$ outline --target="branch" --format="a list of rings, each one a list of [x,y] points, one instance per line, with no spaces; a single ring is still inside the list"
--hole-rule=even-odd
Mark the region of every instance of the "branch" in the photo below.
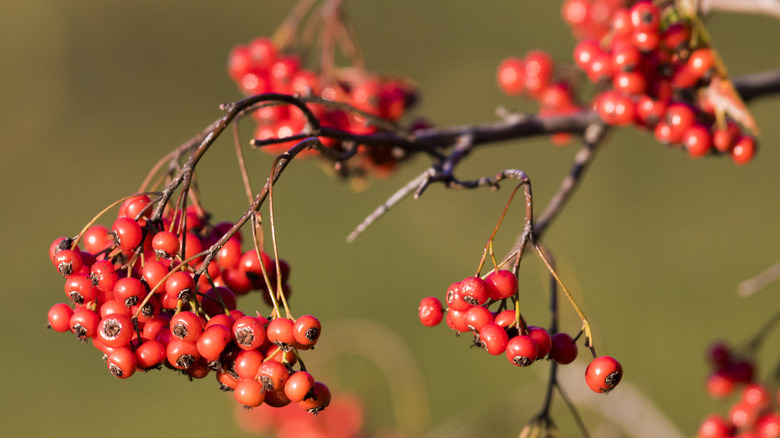
[[[699,0],[698,5],[699,11],[705,15],[713,11],[717,11],[743,13],[766,15],[772,16],[780,18],[780,0]]]

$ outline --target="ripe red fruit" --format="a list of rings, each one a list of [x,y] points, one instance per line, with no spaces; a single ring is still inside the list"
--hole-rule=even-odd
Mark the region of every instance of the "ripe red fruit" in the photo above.
[[[736,383],[734,379],[725,372],[721,371],[718,371],[708,377],[706,384],[706,390],[713,398],[724,398],[729,396],[733,392]]]
[[[217,360],[233,338],[230,330],[226,327],[218,324],[214,324],[203,331],[201,335],[197,338],[196,347],[200,355],[209,362]]]
[[[534,341],[529,336],[519,335],[509,340],[506,349],[506,354],[509,361],[516,366],[523,367],[531,365],[538,358],[538,350]]]
[[[169,276],[165,283],[165,292],[168,297],[186,301],[196,293],[196,286],[192,275],[183,271],[177,271]]]
[[[504,328],[494,323],[490,323],[483,326],[481,331],[478,334],[478,344],[492,355],[500,355],[506,351],[508,341],[509,341],[508,335]]]
[[[465,332],[469,331],[468,325],[466,324],[465,317],[466,312],[449,309],[447,312],[446,321],[447,325],[452,329],[459,332]]]
[[[746,135],[739,138],[736,142],[731,152],[731,159],[737,164],[741,165],[750,162],[755,154],[757,147],[755,138],[751,136]]]
[[[52,260],[57,270],[61,275],[66,276],[76,273],[79,273],[83,264],[82,258],[79,250],[62,249],[55,253]]]
[[[86,308],[81,307],[75,309],[69,321],[69,325],[70,331],[74,333],[80,339],[85,341],[91,338],[95,335],[101,317],[95,312]]]
[[[544,358],[550,351],[552,347],[552,340],[550,335],[548,331],[541,327],[529,326],[527,335],[533,340],[537,348],[538,352],[537,359]]]
[[[438,325],[441,321],[443,317],[443,311],[441,303],[436,297],[428,297],[422,299],[418,308],[418,313],[421,323],[426,326],[431,327]]]
[[[316,344],[321,332],[321,324],[317,318],[309,315],[305,315],[298,318],[295,322],[293,328],[293,332],[295,340],[299,346],[301,346],[304,350],[310,348]]]
[[[312,396],[298,403],[298,406],[305,410],[315,415],[324,409],[330,404],[331,398],[331,394],[329,388],[324,384],[316,381],[311,391]]]
[[[296,403],[304,400],[307,396],[314,386],[315,382],[314,378],[307,372],[303,371],[299,371],[290,375],[284,387],[284,393],[289,400]]]
[[[235,355],[234,369],[239,378],[249,379],[253,379],[256,377],[265,357],[262,352],[258,350],[241,350]]]
[[[248,407],[258,407],[264,402],[265,396],[262,384],[253,379],[240,379],[235,385],[233,395],[236,401],[242,405]]]
[[[498,84],[504,93],[511,95],[520,95],[524,91],[525,85],[525,75],[524,64],[521,59],[514,57],[510,57],[503,60],[499,65],[497,75]]]
[[[487,283],[479,277],[467,277],[460,282],[460,294],[463,300],[468,304],[472,306],[481,305],[487,301],[489,297],[489,289]]]
[[[270,334],[267,334],[264,322],[255,317],[249,316],[245,316],[236,320],[232,327],[232,332],[234,340],[239,347],[244,350],[253,350],[261,346],[265,342],[267,335],[270,339]],[[271,326],[268,327],[270,332]]]
[[[263,384],[263,388],[267,391],[273,391],[283,389],[288,379],[290,374],[286,366],[280,362],[272,360],[263,362],[258,369],[256,377]]]
[[[727,420],[716,414],[710,414],[701,425],[698,432],[698,438],[727,438],[733,436],[731,433],[731,427]]]
[[[488,285],[489,298],[496,300],[508,298],[514,295],[517,291],[517,287],[518,283],[517,278],[511,271],[505,270],[498,270],[500,271],[493,272],[486,276],[485,280]]]
[[[578,353],[578,349],[571,336],[566,333],[561,332],[551,335],[551,341],[550,358],[563,365],[573,362],[576,358]]]
[[[159,258],[168,259],[176,255],[180,248],[180,242],[176,234],[168,231],[160,231],[153,236],[152,243],[152,247]]]
[[[181,370],[186,370],[196,362],[201,357],[194,342],[186,342],[174,337],[170,341],[167,345],[166,353],[168,362],[175,368]]]
[[[551,81],[554,69],[554,62],[548,53],[541,50],[534,50],[527,53],[523,60],[524,64],[524,77],[525,87],[531,96],[536,96],[546,88]]]
[[[473,306],[466,311],[465,316],[465,321],[470,330],[478,332],[486,325],[494,322],[494,316],[492,312],[485,307],[481,306]]]
[[[701,157],[707,154],[711,148],[712,144],[712,137],[708,128],[698,124],[694,124],[683,133],[683,143],[690,156],[696,158]]]
[[[141,281],[136,278],[130,277],[126,277],[118,280],[115,284],[113,289],[114,299],[123,303],[128,307],[130,307],[137,304],[143,300],[147,293],[146,289]]]
[[[710,72],[715,63],[715,55],[711,48],[707,47],[696,50],[692,53],[688,59],[687,64],[688,70],[695,78],[701,78]]]
[[[70,330],[70,320],[74,312],[69,305],[62,303],[58,303],[51,307],[48,313],[48,324],[50,328],[58,332],[65,332]]]
[[[132,338],[134,333],[134,328],[131,318],[122,314],[112,314],[103,318],[98,325],[97,334],[98,340],[106,346],[112,348],[118,348],[126,346]]]
[[[122,379],[128,378],[134,374],[137,368],[137,360],[134,352],[129,349],[123,347],[115,350],[108,354],[107,361],[107,365],[110,372],[116,377]]]
[[[170,321],[169,328],[174,336],[182,341],[195,343],[202,332],[204,324],[200,317],[196,313],[189,311],[182,311],[173,316]]]
[[[611,89],[600,94],[596,100],[596,109],[599,115],[604,122],[611,125],[620,126],[627,125],[633,122],[635,114],[635,105],[631,98]]]
[[[586,382],[589,388],[595,392],[600,393],[608,393],[619,383],[622,377],[623,371],[621,364],[613,358],[608,356],[602,356],[594,359],[586,368],[585,377]]]
[[[147,340],[135,350],[135,354],[137,362],[137,369],[146,370],[162,364],[166,358],[166,347],[162,342],[155,340]]]
[[[270,321],[266,329],[266,336],[272,343],[286,351],[290,349],[296,342],[293,329],[294,325],[292,321],[286,318],[279,317]]]
[[[134,249],[141,244],[143,236],[143,231],[140,225],[134,219],[127,217],[121,217],[112,224],[113,233],[116,245],[122,250],[129,251]]]
[[[463,295],[461,291],[462,282],[456,282],[449,286],[445,298],[447,305],[450,310],[462,311],[466,311],[471,305],[463,299]]]

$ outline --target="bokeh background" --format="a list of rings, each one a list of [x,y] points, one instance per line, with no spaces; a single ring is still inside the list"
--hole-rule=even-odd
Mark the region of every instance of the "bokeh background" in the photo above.
[[[1,226],[3,243],[0,333],[0,433],[4,436],[246,436],[235,423],[233,398],[219,392],[212,377],[192,383],[169,372],[139,374],[124,382],[110,376],[96,351],[67,335],[44,330],[47,308],[64,299],[61,280],[46,257],[50,242],[59,235],[75,235],[95,213],[118,198],[134,192],[153,162],[220,116],[217,104],[241,97],[224,72],[230,47],[273,32],[292,2],[253,1],[172,3],[143,0],[130,2],[29,0],[6,6],[0,17]],[[706,346],[715,339],[743,342],[778,308],[778,285],[748,299],[737,297],[735,285],[780,260],[780,211],[778,98],[765,98],[751,106],[762,130],[760,155],[744,168],[718,158],[696,160],[657,144],[650,135],[629,130],[614,132],[599,154],[580,189],[546,236],[563,276],[592,320],[600,353],[619,357],[625,369],[625,385],[606,397],[581,397],[585,383],[576,377],[568,387],[596,436],[632,436],[598,412],[608,403],[636,406],[634,414],[657,411],[687,437],[693,434],[706,413],[726,411],[728,403],[712,401],[704,391]],[[291,166],[276,190],[281,253],[293,266],[294,312],[315,314],[325,323],[320,347],[304,356],[313,372],[333,386],[364,398],[368,428],[431,431],[432,436],[514,436],[541,405],[546,364],[521,370],[472,348],[444,327],[424,329],[417,320],[417,305],[422,296],[442,296],[449,284],[471,274],[510,191],[451,192],[433,186],[421,199],[402,203],[353,244],[345,244],[345,235],[375,207],[427,165],[416,159],[391,179],[377,180],[358,194],[308,160]],[[559,60],[568,59],[574,42],[559,16],[560,1],[426,2],[400,0],[347,2],[370,68],[411,77],[423,92],[417,112],[442,125],[494,121],[496,106],[532,110],[528,104],[502,95],[495,82],[495,68],[504,57],[543,47]],[[576,147],[560,148],[541,138],[482,148],[459,169],[461,178],[480,177],[510,166],[525,170],[533,181],[537,208],[544,206],[570,167]],[[707,21],[718,48],[734,75],[778,67],[776,19],[716,14]],[[236,220],[246,203],[230,142],[223,139],[198,167],[204,202],[218,220]],[[530,255],[520,277],[525,314],[531,323],[547,324],[547,278],[540,262]],[[411,384],[414,395],[403,400],[430,418],[412,426],[392,407],[391,396]],[[515,209],[495,242],[499,254],[510,246],[521,225],[521,208]],[[760,357],[762,377],[777,358],[778,336],[773,336]],[[249,157],[256,182],[265,177],[271,158],[253,152]],[[575,433],[568,412],[557,402],[554,415],[567,436]],[[573,312],[562,310],[563,330],[579,329]],[[267,310],[257,297],[244,299],[239,308]]]

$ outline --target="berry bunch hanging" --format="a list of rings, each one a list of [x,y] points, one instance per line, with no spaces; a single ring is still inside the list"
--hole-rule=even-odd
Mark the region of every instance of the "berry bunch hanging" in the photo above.
[[[273,258],[256,247],[242,253],[242,234],[229,221],[211,225],[208,213],[200,207],[190,206],[183,210],[165,209],[159,223],[151,219],[159,198],[153,199],[144,194],[127,198],[119,208],[118,217],[110,228],[94,223],[100,215],[75,238],[57,238],[50,247],[50,258],[56,269],[65,279],[65,295],[69,301],[53,305],[48,313],[48,327],[59,332],[71,332],[83,342],[91,342],[103,355],[110,373],[121,379],[129,378],[139,371],[167,368],[186,375],[191,379],[202,379],[213,372],[223,390],[232,390],[237,402],[246,407],[256,407],[263,403],[276,407],[297,403],[302,409],[316,413],[328,405],[331,396],[326,385],[313,379],[300,360],[300,352],[314,347],[320,335],[321,323],[313,316],[290,317],[287,301],[291,290],[288,283],[290,268],[286,261]],[[237,298],[253,290],[259,291],[272,307],[269,317],[245,314],[237,308]],[[229,237],[209,262],[202,276],[195,268],[204,262],[210,247],[224,237]],[[282,317],[280,303],[288,313]]]
[[[541,249],[533,240],[532,209],[530,182],[522,172],[519,176],[521,182],[513,192],[486,246],[476,275],[467,277],[450,285],[445,294],[446,310],[437,297],[425,297],[418,306],[418,316],[423,325],[433,327],[445,319],[448,326],[457,333],[473,333],[473,345],[485,350],[492,355],[505,355],[510,363],[518,367],[527,367],[540,360],[547,358],[563,366],[574,361],[578,354],[577,340],[583,335],[594,359],[586,369],[585,380],[590,389],[598,393],[608,393],[617,386],[623,375],[622,365],[610,356],[597,357],[595,351],[588,321],[563,284]],[[568,333],[555,331],[551,333],[543,327],[528,325],[520,311],[521,304],[517,275],[523,250],[530,240],[555,280],[563,289],[582,321],[582,330],[573,338]],[[516,192],[522,186],[526,186],[526,228],[520,249],[503,263],[497,263],[493,251],[493,242]],[[495,268],[483,277],[479,276],[488,255],[492,261]],[[501,269],[502,264],[515,259],[513,270]]]
[[[595,110],[605,123],[612,126],[635,126],[640,129],[652,131],[657,141],[675,148],[682,148],[693,158],[709,155],[728,155],[736,164],[745,164],[751,160],[757,149],[755,122],[737,93],[704,27],[696,15],[676,2],[601,0],[569,0],[563,4],[562,14],[579,40],[573,52],[574,63],[598,90],[588,106]],[[498,66],[498,82],[503,91],[510,95],[526,95],[540,102],[540,115],[567,114],[583,108],[576,100],[579,93],[578,81],[570,75],[555,75],[555,62],[545,52],[536,50],[528,53],[524,59],[509,57]],[[565,142],[566,137],[558,136],[553,139]]]
[[[417,100],[416,88],[408,80],[398,77],[370,72],[366,69],[356,43],[341,21],[334,23],[319,23],[319,16],[310,18],[310,25],[322,27],[321,43],[335,39],[340,42],[351,63],[348,67],[335,68],[335,46],[314,46],[303,44],[296,32],[286,32],[291,28],[301,28],[301,24],[285,23],[273,38],[258,37],[246,45],[237,46],[230,53],[227,72],[244,94],[248,96],[269,93],[292,95],[301,97],[322,126],[354,135],[373,134],[380,130],[401,130],[396,124]],[[257,108],[253,114],[256,125],[254,136],[256,144],[262,145],[261,149],[275,155],[290,148],[310,129],[305,114],[288,105],[271,104]],[[390,175],[398,163],[406,156],[402,150],[390,148],[367,148],[333,137],[320,137],[321,144],[333,151],[341,153],[356,146],[358,158],[350,173],[370,173],[380,177]],[[319,63],[315,68],[306,68],[306,60],[299,53],[317,52]]]

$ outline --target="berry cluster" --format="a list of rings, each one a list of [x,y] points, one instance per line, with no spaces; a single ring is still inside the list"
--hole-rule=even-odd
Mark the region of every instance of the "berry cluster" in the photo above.
[[[713,397],[718,398],[724,398],[730,396],[738,386],[754,383],[755,367],[754,363],[750,358],[739,355],[725,343],[721,342],[716,342],[711,345],[708,352],[708,359],[712,367],[712,371],[707,380],[706,385],[708,393]]]
[[[745,386],[741,393],[739,400],[732,405],[727,417],[716,414],[709,415],[701,424],[698,431],[698,438],[729,438],[733,437],[750,438],[780,438],[780,410],[776,404],[780,404],[780,392],[776,393],[777,398],[773,401],[773,395],[767,386],[757,383],[752,383]]]
[[[633,125],[652,132],[661,143],[685,149],[691,157],[699,157],[712,154],[729,155],[736,164],[744,164],[750,161],[756,152],[756,140],[749,132],[756,132],[753,119],[734,89],[716,52],[709,44],[698,17],[688,17],[673,4],[661,6],[651,1],[626,2],[619,0],[569,0],[564,3],[562,13],[579,41],[573,51],[574,63],[599,90],[590,103],[605,123],[615,126]],[[576,90],[571,80],[554,79],[554,62],[544,52],[532,51],[523,59],[507,58],[499,66],[498,83],[507,94],[519,95],[525,92],[541,104],[540,114],[564,114],[580,109],[573,96]]]
[[[311,349],[320,337],[321,323],[309,315],[295,319],[281,316],[278,301],[285,303],[291,291],[288,283],[290,265],[254,248],[242,253],[240,231],[231,231],[234,224],[225,222],[211,226],[206,211],[194,206],[174,212],[165,211],[161,221],[150,220],[156,201],[142,195],[128,198],[119,209],[118,217],[109,228],[95,223],[77,237],[55,239],[50,248],[50,259],[65,280],[65,294],[70,302],[55,304],[48,312],[48,326],[58,332],[71,332],[84,342],[90,341],[104,356],[109,371],[118,378],[127,379],[138,370],[169,368],[200,380],[213,371],[223,390],[232,390],[236,400],[244,406],[254,407],[264,403],[274,407],[295,403],[305,410],[316,413],[329,404],[330,392],[325,385],[314,380],[300,361],[299,351]],[[260,290],[273,309],[269,317],[246,315],[237,308],[237,297],[251,290]],[[209,248],[229,232],[234,232],[211,261],[203,275],[195,275],[196,267],[204,262]]]
[[[550,334],[545,328],[526,325],[518,310],[506,310],[509,300],[518,300],[518,281],[514,273],[507,270],[494,270],[483,279],[477,276],[465,278],[451,285],[446,292],[446,324],[457,333],[470,332],[474,337],[474,345],[486,350],[491,355],[505,354],[509,362],[518,367],[526,367],[546,357],[560,364],[568,364],[574,361],[579,353],[575,338],[564,332]],[[608,393],[622,380],[622,366],[611,356],[594,357],[586,372],[586,384],[596,393]],[[444,317],[441,301],[434,296],[422,299],[418,310],[421,323],[431,327],[439,324]],[[499,308],[492,312],[489,307],[495,304]]]
[[[304,68],[300,58],[294,54],[284,54],[269,38],[259,37],[247,44],[235,47],[229,56],[228,73],[244,94],[278,93],[305,97],[312,96],[321,98],[321,103],[307,103],[308,107],[323,127],[333,128],[354,134],[369,134],[377,132],[377,120],[396,123],[416,100],[415,90],[407,81],[396,78],[372,74],[360,68],[341,69],[328,75]],[[307,120],[302,112],[287,105],[269,105],[260,107],[252,114],[257,124],[254,136],[255,140],[263,140],[288,137],[306,132]],[[388,175],[402,157],[389,148],[359,148],[360,168],[372,171],[380,176]],[[262,146],[268,153],[276,154],[287,150],[297,142],[291,141]],[[324,146],[340,152],[345,150],[345,146],[337,138],[319,137]],[[328,102],[337,102],[343,105],[328,105]],[[350,110],[344,109],[344,104],[348,105]]]

